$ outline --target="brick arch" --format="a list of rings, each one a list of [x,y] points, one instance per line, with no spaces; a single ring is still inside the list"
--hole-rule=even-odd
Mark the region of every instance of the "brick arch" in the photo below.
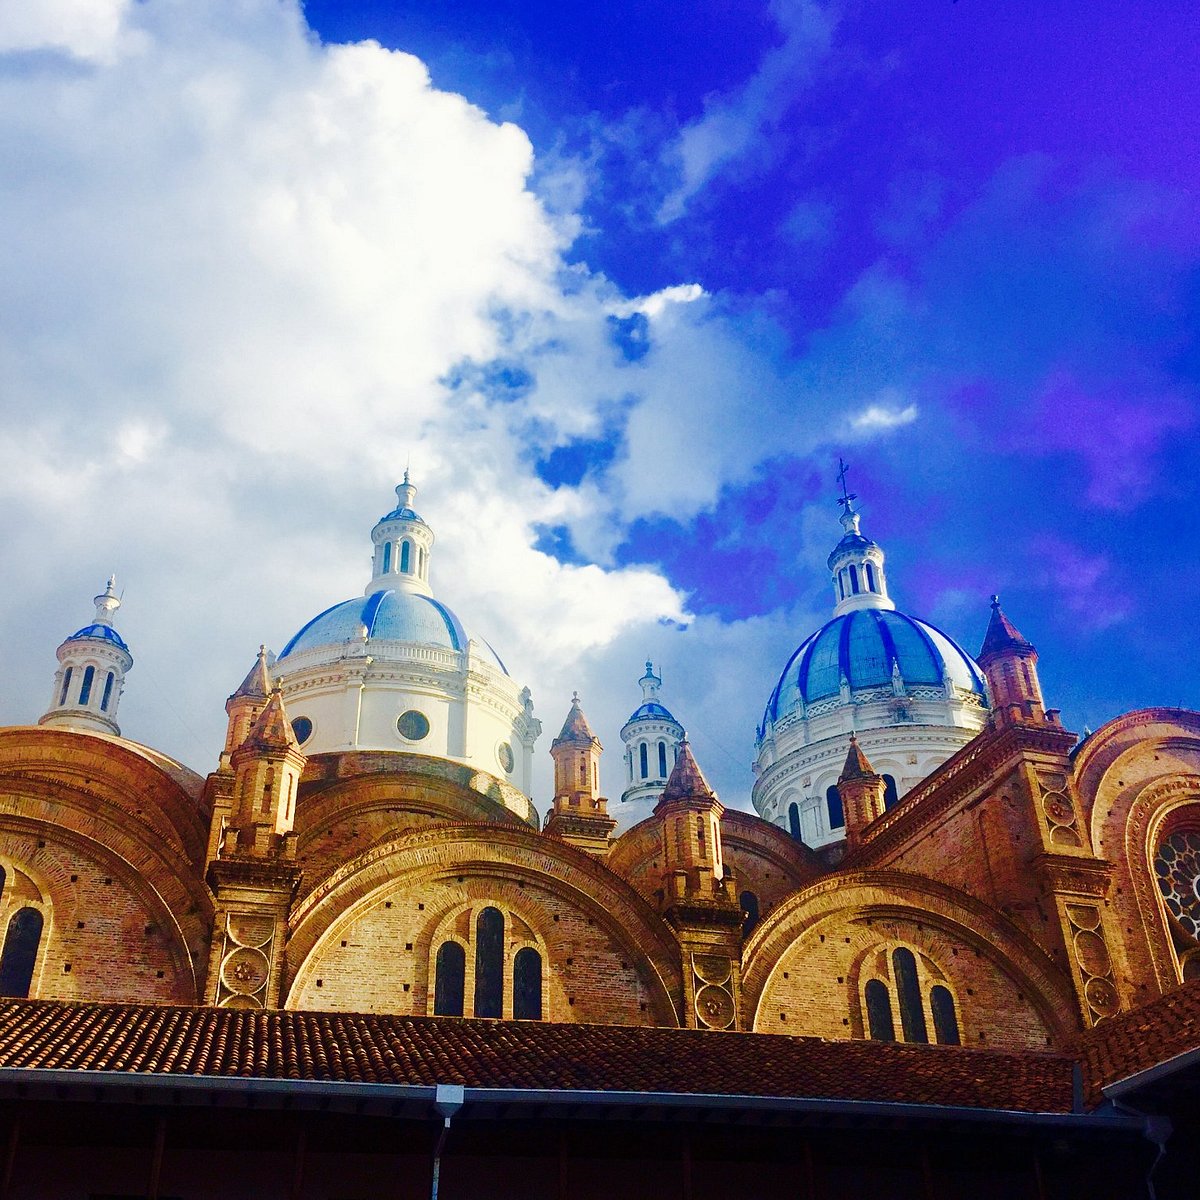
[[[116,806],[91,807],[88,798],[45,781],[26,779],[18,793],[0,794],[0,833],[26,837],[35,850],[22,861],[36,862],[39,841],[61,848],[101,867],[108,877],[120,880],[163,934],[172,965],[187,994],[169,998],[195,1002],[198,996],[213,916],[213,897],[193,867],[173,846],[147,835],[146,827]],[[48,861],[42,872],[58,907],[75,889],[67,870]],[[83,917],[103,918],[103,910]]]
[[[17,727],[0,732],[0,786],[11,777],[11,786],[22,790],[38,779],[61,791],[86,798],[89,805],[118,809],[143,831],[144,839],[166,842],[198,868],[202,868],[208,837],[208,816],[199,800],[204,781],[176,762],[121,739],[105,735],[38,727]]]
[[[1176,774],[1124,788],[1105,805],[1095,836],[1101,839],[1099,852],[1113,863],[1112,902],[1125,934],[1116,948],[1118,963],[1138,993],[1158,994],[1175,988],[1180,982],[1177,958],[1152,867],[1153,853],[1165,824],[1183,808],[1200,808],[1200,774]],[[1120,769],[1120,758],[1116,759],[1112,769]]]
[[[796,1033],[813,1032],[815,1028],[781,1028],[768,1021],[764,1001],[791,960],[808,952],[814,955],[835,936],[848,961],[859,960],[873,943],[909,939],[919,930],[922,951],[949,974],[955,949],[969,951],[960,968],[975,970],[976,959],[988,964],[981,977],[997,984],[1002,977],[1010,981],[1008,1002],[1016,1005],[1020,995],[1052,1044],[1065,1045],[1078,1031],[1077,1004],[1069,977],[1030,938],[995,910],[952,888],[924,878],[894,871],[862,871],[822,880],[784,902],[756,930],[744,948],[742,985],[745,1009],[754,1029]],[[829,1025],[830,1013],[823,1013],[825,1036],[852,1036],[849,1011],[837,1013],[837,1025]],[[846,1000],[830,981],[828,991]],[[848,987],[847,974],[843,974],[838,990]],[[896,935],[896,928],[908,929],[908,937]],[[956,984],[951,990],[957,997],[963,989]]]
[[[308,984],[313,965],[350,924],[389,893],[410,893],[416,888],[462,878],[514,888],[532,884],[587,919],[627,955],[649,995],[648,1020],[659,1025],[677,1025],[682,983],[678,945],[669,927],[637,893],[589,855],[525,829],[480,824],[441,827],[412,833],[371,848],[342,866],[295,907],[289,922],[289,978],[285,983],[286,1007],[293,1007]],[[428,959],[427,939],[441,914],[430,912],[425,930],[414,939],[414,962]]]

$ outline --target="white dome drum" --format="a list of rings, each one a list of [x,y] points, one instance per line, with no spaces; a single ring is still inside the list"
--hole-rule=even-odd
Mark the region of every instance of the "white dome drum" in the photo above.
[[[507,782],[528,797],[531,791],[533,746],[540,731],[528,689],[517,685],[488,643],[471,637],[455,613],[433,597],[428,578],[434,533],[412,507],[416,492],[407,475],[397,490],[400,504],[377,523],[372,534],[375,549],[372,578],[364,596],[336,604],[306,623],[284,647],[271,672],[279,684],[304,755],[357,751],[399,751],[458,761]]]

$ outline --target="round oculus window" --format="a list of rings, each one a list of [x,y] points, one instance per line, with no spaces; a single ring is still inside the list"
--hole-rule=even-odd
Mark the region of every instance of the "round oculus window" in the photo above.
[[[410,741],[421,741],[430,733],[430,724],[426,716],[418,710],[407,710],[397,720],[397,729],[401,736]]]
[[[294,719],[291,723],[292,731],[298,743],[302,745],[309,740],[313,731],[313,723],[308,717],[300,716]]]
[[[511,774],[515,765],[515,759],[511,746],[506,742],[501,742],[497,748],[497,758],[502,768],[506,774]]]

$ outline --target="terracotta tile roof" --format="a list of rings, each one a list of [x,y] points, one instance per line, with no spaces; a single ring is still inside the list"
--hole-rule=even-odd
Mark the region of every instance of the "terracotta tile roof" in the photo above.
[[[847,757],[838,782],[860,778],[869,777],[875,774],[874,769],[858,743],[856,736],[852,732]]]
[[[982,663],[988,657],[1014,649],[1029,651],[1033,649],[1032,645],[1016,628],[1000,608],[999,598],[993,595],[991,616],[984,640],[976,660]]]
[[[448,1083],[480,1088],[571,1090],[810,1098],[1060,1113],[1072,1110],[1072,1058],[1057,1054],[1011,1054],[952,1047],[934,1047],[632,1027],[282,1011],[254,1012],[220,1009],[8,1000],[0,1003],[0,1067],[421,1085]]]
[[[1103,1022],[1083,1035],[1080,1046],[1089,1104],[1100,1103],[1101,1088],[1190,1050],[1200,1048],[1200,979],[1185,984],[1139,1007]]]
[[[589,746],[596,739],[582,710],[577,693],[573,698],[572,703],[558,737],[554,741],[554,745],[565,743]]]

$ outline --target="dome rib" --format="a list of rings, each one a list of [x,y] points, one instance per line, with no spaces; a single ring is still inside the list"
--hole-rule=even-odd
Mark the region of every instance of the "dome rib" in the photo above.
[[[941,686],[948,675],[957,683],[983,696],[986,690],[981,671],[965,651],[942,630],[897,611],[880,609],[859,609],[837,616],[800,644],[790,657],[767,704],[758,735],[765,735],[766,726],[801,707],[839,695],[843,676],[853,691],[887,685],[897,664],[901,677],[907,685]]]

